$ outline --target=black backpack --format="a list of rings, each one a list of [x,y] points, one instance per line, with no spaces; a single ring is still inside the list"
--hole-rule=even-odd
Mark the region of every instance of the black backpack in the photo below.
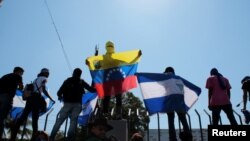
[[[27,84],[26,83],[23,93],[22,98],[24,101],[28,99],[30,97],[34,91],[34,86],[32,82]]]

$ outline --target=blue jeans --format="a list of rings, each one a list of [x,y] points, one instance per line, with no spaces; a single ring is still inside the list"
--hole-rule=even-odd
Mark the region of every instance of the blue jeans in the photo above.
[[[4,129],[4,121],[7,117],[12,107],[12,99],[7,93],[4,93],[0,94],[0,139],[1,139]]]
[[[70,124],[69,129],[67,134],[67,138],[70,140],[74,141],[75,139],[75,135],[77,124],[78,117],[81,111],[82,105],[81,107],[81,103],[64,103],[64,105],[59,112],[58,117],[55,124],[54,125],[50,135],[50,139],[53,141],[58,131],[65,120],[69,117],[70,117]]]

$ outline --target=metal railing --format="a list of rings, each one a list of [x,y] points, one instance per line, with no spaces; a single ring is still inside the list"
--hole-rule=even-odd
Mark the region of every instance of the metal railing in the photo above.
[[[200,113],[196,108],[195,110],[194,110],[197,116],[198,116],[198,120],[200,132],[200,140],[203,141],[204,141],[202,126],[201,114]],[[158,141],[161,141],[160,124],[160,117],[159,113],[157,113],[157,117],[158,131]],[[52,108],[46,115],[44,127],[44,129],[42,130],[46,131],[47,126],[48,122],[47,122],[50,115],[52,113],[54,109]],[[98,113],[100,109],[96,108],[92,114],[91,118],[88,119],[90,120],[94,120],[98,115],[99,117]],[[130,120],[130,116],[132,115],[132,111],[130,108],[128,111],[128,117],[129,117],[127,121],[128,123],[128,128],[127,126],[128,133],[130,130],[130,124],[129,126]],[[203,108],[203,112],[208,116],[209,120],[209,124],[212,125],[212,121],[211,114],[204,109]],[[241,115],[234,110],[233,109],[234,114],[236,114],[240,122],[240,125],[243,125],[242,119]],[[187,112],[186,116],[188,117],[189,126],[190,130],[192,130],[192,126],[191,119],[190,115]],[[67,118],[65,125],[64,133],[64,137],[66,137],[67,128],[68,124],[68,120]],[[21,139],[22,141],[25,133],[26,124],[24,124],[23,131],[21,137]],[[147,129],[147,141],[149,141],[149,129]],[[222,120],[220,116],[219,124],[222,125]],[[133,113],[136,114],[139,116],[140,112],[139,113],[137,109],[136,112]],[[180,120],[179,123],[179,130],[181,130]],[[56,120],[57,119],[59,115],[58,115],[59,113],[58,112]],[[147,126],[149,126],[149,123],[147,123]],[[192,118],[194,118],[193,116]]]

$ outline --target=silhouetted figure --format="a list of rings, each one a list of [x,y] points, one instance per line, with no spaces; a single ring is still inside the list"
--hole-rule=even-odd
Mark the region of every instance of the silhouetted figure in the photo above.
[[[77,123],[78,117],[82,109],[82,95],[85,94],[85,89],[86,89],[91,92],[97,91],[93,88],[82,79],[81,78],[82,70],[79,68],[75,68],[77,69],[74,69],[72,77],[68,78],[65,80],[60,88],[57,93],[58,98],[60,101],[63,100],[64,104],[60,111],[59,112],[58,117],[51,132],[50,137],[50,141],[54,141],[54,139],[58,131],[65,120],[69,117],[70,119],[70,124],[69,129],[67,135],[67,140],[72,141],[76,140],[75,139],[75,135],[77,126]]]
[[[15,141],[17,134],[18,131],[22,123],[23,125],[24,121],[26,121],[30,113],[32,112],[32,124],[33,132],[31,140],[33,141],[36,133],[38,132],[38,127],[39,113],[41,112],[45,112],[46,110],[46,105],[44,105],[45,100],[42,94],[45,94],[51,101],[55,102],[51,97],[47,90],[46,89],[46,84],[48,81],[49,74],[49,70],[47,68],[43,68],[37,76],[37,77],[33,82],[34,87],[34,91],[31,95],[31,96],[27,98],[25,106],[23,111],[20,117],[17,119],[15,124],[13,128],[12,126],[11,133],[11,141]]]
[[[4,128],[4,121],[9,113],[12,107],[13,99],[15,95],[17,89],[23,90],[23,87],[22,76],[24,72],[24,69],[20,67],[15,67],[12,73],[7,74],[1,77],[0,80],[0,139],[2,139],[3,132]]]
[[[249,102],[250,100],[250,76],[246,76],[242,79],[241,83],[242,85],[241,89],[242,87],[243,93],[243,109],[241,110],[246,110],[247,101],[247,97],[249,97]]]
[[[231,86],[228,79],[221,75],[216,68],[212,68],[210,72],[210,77],[208,77],[206,83],[206,87],[208,90],[208,107],[212,112],[212,124],[214,125],[218,125],[220,117],[220,113],[222,109],[226,114],[232,126],[233,125],[237,125],[237,121],[235,119],[233,112],[232,105],[230,99],[230,92]]]
[[[242,79],[241,83],[242,85],[241,89],[242,87],[243,93],[243,107],[242,111],[244,115],[244,118],[246,119],[244,119],[246,124],[249,124],[250,120],[250,112],[246,109],[247,103],[247,97],[249,97],[249,102],[250,100],[250,76],[246,76]]]
[[[176,112],[179,118],[179,119],[183,126],[183,133],[189,135],[187,139],[189,141],[193,140],[192,139],[192,135],[189,126],[187,122],[186,115],[185,103],[184,98],[184,84],[182,80],[181,79],[177,79],[174,69],[171,67],[167,67],[164,73],[170,77],[176,79],[174,79],[167,84],[165,85],[169,85],[169,89],[168,91],[178,95],[181,97],[179,98],[172,98],[170,99],[174,106],[170,107],[167,113],[168,117],[169,135],[169,141],[177,141],[176,135],[175,124],[174,126],[175,112]]]

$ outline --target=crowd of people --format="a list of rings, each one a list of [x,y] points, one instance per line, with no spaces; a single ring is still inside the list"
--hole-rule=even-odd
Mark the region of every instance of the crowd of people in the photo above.
[[[85,92],[87,90],[91,92],[97,92],[92,82],[91,85],[81,78],[82,70],[79,68],[75,68],[71,77],[67,78],[62,84],[57,93],[58,100],[65,102],[59,113],[51,132],[47,137],[43,136],[51,141],[55,141],[55,137],[63,122],[70,116],[70,124],[66,139],[70,141],[75,141],[77,123],[77,119],[82,109],[82,96]],[[232,104],[230,100],[230,92],[231,86],[229,80],[220,73],[216,68],[211,68],[210,75],[207,79],[205,87],[208,89],[208,107],[212,114],[212,125],[218,125],[221,111],[225,112],[229,120],[231,125],[238,125],[233,113]],[[44,100],[42,94],[44,94],[53,102],[55,102],[46,89],[47,80],[49,76],[49,69],[43,67],[33,82],[34,88],[35,88],[31,96],[27,98],[24,110],[22,114],[15,122],[11,129],[11,134],[10,141],[15,141],[20,125],[27,119],[29,114],[32,112],[32,124],[33,132],[31,140],[34,141],[39,131],[38,125],[39,113],[42,110],[41,105]],[[4,123],[12,107],[14,97],[17,89],[23,90],[24,87],[22,77],[24,69],[20,67],[15,67],[13,72],[2,76],[0,80],[0,136],[2,137],[4,129]],[[178,105],[171,109],[167,113],[168,117],[169,135],[169,141],[177,141],[176,131],[174,123],[175,112],[176,112],[183,126],[183,132],[180,133],[181,140],[192,141],[192,133],[186,118],[186,111],[184,105],[183,85],[181,87],[181,80],[177,80],[165,85],[171,85],[169,88],[182,96],[182,100],[175,101],[175,99],[171,100]],[[117,141],[118,139],[113,136],[106,137],[107,132],[114,128],[108,124],[106,116],[108,114],[109,108],[110,95],[104,97],[102,105],[103,118],[98,118],[88,124],[89,134],[85,141]],[[246,76],[241,81],[243,93],[243,106],[242,110],[246,110],[247,101],[247,97],[249,97],[250,89],[250,76]],[[121,110],[122,104],[121,97],[122,93],[119,93],[115,95],[116,97],[117,115],[119,115],[119,119],[121,119]],[[114,43],[109,40],[106,44],[106,56],[115,53],[114,48]],[[163,73],[171,77],[176,75],[173,67],[167,67]],[[131,136],[131,141],[143,141],[143,137],[140,133],[136,133]],[[140,50],[138,56],[139,58],[142,54]],[[89,66],[89,61],[85,63]],[[108,62],[112,64],[113,62]],[[176,89],[177,87],[181,89]]]

